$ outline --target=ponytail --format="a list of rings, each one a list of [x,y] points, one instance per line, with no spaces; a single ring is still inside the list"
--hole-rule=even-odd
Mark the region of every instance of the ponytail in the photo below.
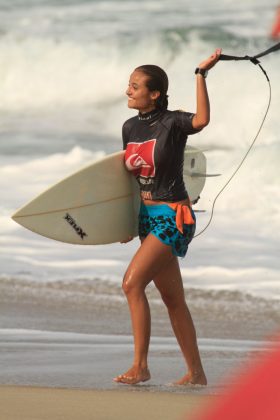
[[[162,94],[157,98],[156,103],[156,108],[160,110],[167,110],[168,106],[168,96],[167,94],[163,96],[162,95]]]

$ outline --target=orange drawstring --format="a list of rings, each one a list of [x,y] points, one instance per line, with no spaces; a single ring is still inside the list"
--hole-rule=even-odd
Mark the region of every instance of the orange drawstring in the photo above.
[[[169,206],[175,211],[176,211],[176,225],[178,229],[182,234],[183,232],[183,224],[194,224],[195,222],[192,216],[190,206],[180,203],[168,203]]]

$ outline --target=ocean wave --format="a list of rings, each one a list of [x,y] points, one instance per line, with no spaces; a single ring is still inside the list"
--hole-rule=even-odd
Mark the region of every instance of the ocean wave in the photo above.
[[[24,342],[24,345],[31,344],[35,345],[39,343],[42,347],[43,343],[52,345],[60,343],[65,345],[69,344],[73,347],[78,346],[90,345],[95,347],[100,346],[105,347],[107,346],[115,348],[121,346],[131,346],[133,342],[131,335],[107,334],[94,334],[77,332],[61,331],[53,331],[33,329],[5,328],[0,328],[0,339],[2,345],[11,344],[18,346]],[[232,339],[210,338],[198,338],[199,347],[203,351],[208,351],[216,352],[220,351],[237,352],[264,351],[272,348],[276,344],[269,341]],[[151,339],[151,350],[159,350],[164,351],[177,350],[178,346],[176,339],[172,337],[153,336]]]
[[[91,148],[93,143],[111,140],[107,150],[121,146],[121,124],[133,114],[127,109],[125,92],[130,74],[135,67],[146,62],[152,62],[166,69],[170,80],[169,99],[170,109],[184,109],[188,111],[195,111],[195,88],[193,75],[194,69],[203,58],[210,54],[215,47],[225,45],[218,32],[211,41],[206,30],[181,30],[177,28],[141,38],[136,42],[132,40],[120,44],[111,40],[105,45],[96,43],[88,44],[80,44],[67,40],[58,43],[50,39],[27,39],[20,42],[16,40],[8,42],[4,39],[0,40],[0,74],[2,82],[0,88],[3,128],[0,151],[12,155],[52,153],[57,150],[64,150],[76,144],[83,145],[83,148]],[[266,80],[258,68],[250,63],[229,63],[221,62],[209,76],[208,86],[211,103],[211,125],[195,137],[201,147],[216,150],[223,148],[240,150],[240,158],[253,139],[263,118],[268,99],[268,88]],[[273,99],[269,114],[258,141],[265,146],[278,145],[278,107],[280,88],[277,83],[280,56],[276,54],[265,59],[263,64],[271,79]],[[234,41],[231,48],[226,48],[223,52],[243,55],[258,52],[268,45],[262,40],[259,45],[238,45]],[[220,153],[212,162],[216,162],[214,174],[225,166],[226,170],[240,161],[238,154]],[[271,151],[265,151],[264,158],[269,155]],[[273,165],[269,164],[266,169],[270,171]],[[20,128],[15,134],[15,126]]]
[[[237,290],[241,293],[250,294],[254,296],[264,296],[280,300],[279,285],[279,272],[278,267],[274,268],[265,266],[261,267],[231,267],[231,268],[223,266],[203,266],[205,267],[182,268],[181,271],[184,278],[188,279],[192,278],[192,286],[199,289],[202,288],[206,291],[215,291],[225,293],[229,292],[229,296],[233,291],[233,295]],[[195,282],[198,285],[194,286]]]
[[[28,109],[40,109],[72,105],[77,106],[111,102],[120,99],[121,92],[125,90],[130,72],[135,66],[147,62],[154,62],[173,70],[176,61],[181,68],[181,59],[188,60],[191,64],[185,66],[186,71],[192,68],[216,47],[221,46],[229,53],[239,53],[244,55],[252,50],[264,49],[268,42],[267,36],[269,28],[260,35],[259,31],[266,26],[255,25],[260,6],[246,5],[242,7],[233,6],[229,11],[216,5],[213,9],[185,4],[180,1],[176,4],[152,2],[89,2],[53,5],[48,2],[30,10],[28,15],[16,9],[3,12],[3,20],[7,25],[0,38],[1,109],[15,112]],[[143,21],[153,19],[153,25],[148,31],[143,29]],[[263,12],[268,24],[268,8],[264,7]],[[242,35],[244,25],[247,32]]]
[[[126,299],[122,290],[122,283],[121,278],[113,280],[102,278],[70,278],[66,280],[50,280],[44,281],[33,280],[27,276],[7,276],[1,275],[0,280],[1,300],[12,299],[16,302],[32,300],[34,303],[42,301],[51,303],[60,302],[91,305],[96,302],[106,305],[115,304],[126,305]],[[257,309],[263,312],[270,313],[279,318],[279,313],[278,309],[280,296],[268,296],[264,297],[256,295],[247,290],[241,290],[226,288],[221,285],[220,289],[211,286],[205,287],[192,287],[186,284],[184,285],[187,301],[193,310],[207,313],[208,309],[219,314],[219,309],[224,313],[238,313],[239,308],[244,312],[252,313],[251,318]],[[157,289],[151,284],[146,288],[148,299],[152,306],[159,309],[164,306]]]

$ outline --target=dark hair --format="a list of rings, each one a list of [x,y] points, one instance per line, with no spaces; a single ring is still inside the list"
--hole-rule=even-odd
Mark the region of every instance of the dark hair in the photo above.
[[[140,71],[149,77],[146,83],[147,88],[151,91],[159,91],[160,95],[157,99],[155,104],[157,109],[163,110],[167,110],[168,106],[168,97],[167,92],[169,83],[168,81],[168,77],[164,70],[158,66],[154,65],[141,65],[134,70]]]

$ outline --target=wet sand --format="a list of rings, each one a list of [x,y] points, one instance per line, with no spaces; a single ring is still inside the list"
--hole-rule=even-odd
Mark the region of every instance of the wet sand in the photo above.
[[[203,362],[209,383],[207,387],[189,387],[172,386],[173,382],[185,374],[185,364],[175,339],[171,337],[152,337],[150,346],[149,359],[149,365],[151,373],[151,380],[143,384],[131,387],[123,384],[116,384],[112,379],[119,374],[125,372],[132,362],[133,354],[133,343],[130,336],[120,335],[106,335],[57,332],[51,332],[31,330],[0,329],[0,367],[1,375],[0,384],[5,385],[22,385],[61,388],[75,388],[105,390],[116,390],[131,389],[147,393],[158,392],[167,392],[171,394],[193,394],[198,395],[221,394],[224,389],[223,381],[226,376],[229,384],[229,377],[246,362],[252,354],[257,354],[267,347],[266,343],[252,340],[200,339],[199,344]]]

